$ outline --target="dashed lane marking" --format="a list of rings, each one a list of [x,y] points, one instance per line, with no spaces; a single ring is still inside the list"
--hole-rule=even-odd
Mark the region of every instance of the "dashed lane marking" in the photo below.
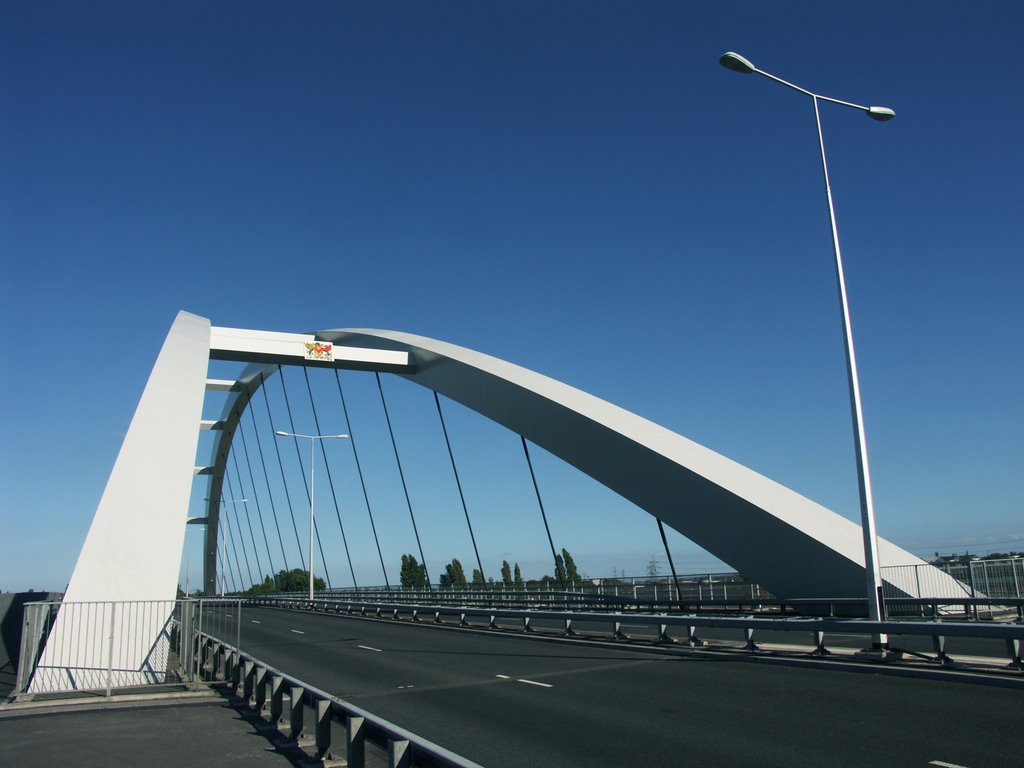
[[[963,766],[938,760],[931,760],[928,764],[933,766],[937,766],[941,768],[967,768]]]
[[[291,629],[290,632],[302,635],[306,634],[302,631],[296,630],[295,629]]]
[[[257,624],[261,624],[261,622],[257,620],[251,620],[250,619],[251,623]]]
[[[384,652],[380,649],[364,645],[359,645],[356,647],[363,649],[375,652]]]
[[[546,688],[552,688],[554,685],[526,679],[516,678],[515,681],[526,684]],[[496,674],[495,677],[500,679],[507,680],[514,679],[509,676],[501,674]]]
[[[517,682],[545,688],[551,688],[554,686],[551,684],[544,683],[525,679],[517,679]]]

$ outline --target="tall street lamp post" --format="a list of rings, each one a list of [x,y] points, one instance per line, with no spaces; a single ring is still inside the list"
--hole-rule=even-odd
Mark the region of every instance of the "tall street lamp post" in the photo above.
[[[858,475],[869,619],[877,622],[883,620],[882,588],[867,449],[849,309],[833,202],[829,179],[819,111],[819,101],[829,102],[862,111],[874,120],[887,121],[896,116],[891,108],[879,106],[864,106],[816,94],[757,68],[746,58],[734,52],[725,52],[719,60],[723,67],[742,74],[755,73],[812,98],[816,120],[831,230],[841,310]],[[878,651],[888,648],[888,636],[880,633],[873,636],[873,644]]]
[[[315,529],[314,506],[314,477],[315,451],[316,441],[327,439],[340,439],[349,438],[349,434],[325,435],[309,435],[290,433],[282,431],[275,431],[276,436],[281,437],[301,438],[310,440],[311,452],[310,485],[310,526],[309,549],[309,601],[314,600],[314,533]]]

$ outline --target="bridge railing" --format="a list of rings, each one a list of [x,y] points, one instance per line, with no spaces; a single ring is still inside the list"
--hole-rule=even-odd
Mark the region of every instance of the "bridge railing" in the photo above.
[[[350,614],[376,618],[500,629],[499,621],[517,623],[522,632],[538,631],[541,622],[558,623],[562,635],[570,637],[579,634],[580,625],[605,627],[603,637],[621,640],[629,639],[626,630],[631,627],[647,627],[656,642],[668,643],[683,642],[693,646],[701,645],[701,629],[732,629],[742,633],[747,651],[759,650],[756,634],[767,632],[805,633],[813,639],[813,655],[823,656],[829,653],[826,641],[827,635],[862,636],[867,648],[876,634],[923,636],[931,638],[934,657],[930,660],[946,666],[954,662],[945,651],[947,637],[987,638],[1004,641],[1010,669],[1024,670],[1021,655],[1024,638],[1024,624],[1007,622],[901,621],[874,622],[861,619],[846,619],[833,616],[823,617],[705,616],[695,615],[535,610],[473,606],[419,605],[291,598],[251,598],[252,604],[286,609]],[[1009,600],[1020,614],[1024,609],[1024,599]]]
[[[18,698],[74,691],[105,694],[108,698],[115,691],[189,685],[197,679],[198,670],[195,654],[197,639],[212,634],[238,637],[242,601],[236,598],[212,600],[126,601],[68,602],[57,601],[28,603],[24,608],[18,668],[13,694]],[[216,604],[221,610],[208,610]]]
[[[776,616],[804,616],[863,617],[867,615],[866,598],[794,598],[784,600],[736,590],[719,593],[730,596],[717,599],[675,599],[675,593],[667,591],[638,597],[555,591],[506,591],[459,589],[377,591],[361,589],[357,591],[337,590],[320,592],[315,596],[320,600],[375,604],[467,606],[532,610],[597,611],[619,612],[634,611],[707,614],[752,614]],[[970,597],[965,593],[963,597],[885,597],[883,601],[884,619],[960,619],[1022,618],[1024,598],[1000,598]],[[306,593],[271,593],[248,596],[253,600],[270,599],[304,600]]]
[[[401,727],[271,666],[239,648],[205,633],[198,642],[199,669],[205,681],[224,681],[256,711],[264,713],[267,725],[278,729],[285,738],[297,743],[300,738],[312,736],[313,763],[343,752],[349,768],[364,768],[367,761],[367,746],[376,747],[385,757],[388,768],[408,768],[415,766],[446,768],[481,768],[479,765]],[[340,744],[332,751],[335,724],[345,729],[344,748]],[[307,707],[313,719],[308,728],[305,720]]]

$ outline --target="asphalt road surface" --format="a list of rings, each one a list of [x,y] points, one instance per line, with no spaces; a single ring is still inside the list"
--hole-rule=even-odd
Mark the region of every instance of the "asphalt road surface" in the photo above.
[[[266,663],[358,705],[485,766],[835,766],[1024,766],[1024,692],[1019,688],[894,676],[877,672],[753,662],[741,656],[688,655],[581,644],[423,625],[245,606],[241,618],[241,648]]]

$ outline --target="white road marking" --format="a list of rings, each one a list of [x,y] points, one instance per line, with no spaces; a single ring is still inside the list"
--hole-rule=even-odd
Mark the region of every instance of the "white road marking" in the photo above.
[[[517,679],[517,682],[523,683],[540,687],[549,688],[553,687],[553,685],[535,681],[524,679]]]
[[[941,768],[967,768],[964,766],[959,765],[937,760],[933,760],[928,763],[929,765],[938,766]]]
[[[234,616],[231,614],[226,614],[226,616],[230,618]]]
[[[261,624],[261,622],[257,620],[251,620],[251,623],[260,624]]]
[[[303,631],[295,630],[296,629],[291,629],[290,632],[302,635],[305,633]]]
[[[376,652],[382,652],[382,650],[380,649],[364,645],[359,645],[356,647],[363,649]]]
[[[496,677],[502,679],[511,679],[510,676],[499,674],[497,674]]]
[[[410,689],[416,687],[413,685],[405,685],[401,686],[398,686],[398,689]]]

